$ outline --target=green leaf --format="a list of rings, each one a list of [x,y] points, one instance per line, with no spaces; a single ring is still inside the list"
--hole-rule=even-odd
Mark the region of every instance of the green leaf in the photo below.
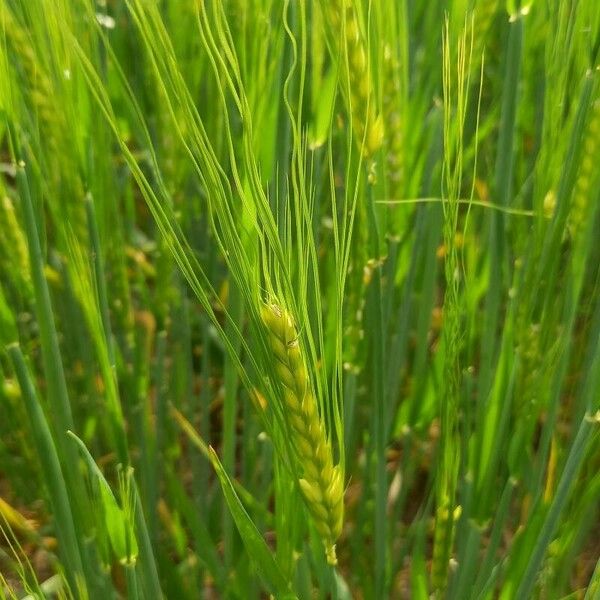
[[[329,133],[334,104],[337,79],[337,73],[335,69],[331,68],[321,81],[322,85],[319,91],[318,100],[314,108],[315,115],[308,132],[308,139],[310,148],[315,149],[325,144]]]
[[[277,598],[291,599],[296,597],[290,592],[290,584],[284,576],[271,551],[245,509],[235,491],[232,483],[219,460],[217,455],[213,448],[209,446],[209,458],[219,478],[224,495],[230,511],[235,522],[243,542],[263,582],[270,592],[275,594]]]
[[[136,561],[138,553],[138,545],[134,534],[132,520],[132,511],[121,508],[117,502],[111,489],[87,448],[82,440],[69,430],[68,434],[78,445],[92,477],[97,484],[104,518],[104,524],[114,552],[119,561],[128,564]],[[128,488],[127,484],[122,484],[122,490]],[[128,491],[123,495],[129,495]]]

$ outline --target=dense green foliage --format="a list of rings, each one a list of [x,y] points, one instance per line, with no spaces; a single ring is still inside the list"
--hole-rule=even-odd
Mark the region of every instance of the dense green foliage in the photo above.
[[[0,597],[129,598],[297,598],[600,599],[600,3],[595,0],[0,0]]]

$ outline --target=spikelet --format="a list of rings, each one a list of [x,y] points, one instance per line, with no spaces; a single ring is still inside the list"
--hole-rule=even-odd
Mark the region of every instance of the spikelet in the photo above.
[[[10,270],[10,277],[13,278],[18,288],[26,297],[30,298],[32,293],[29,258],[25,234],[18,220],[15,209],[12,202],[8,196],[0,197],[0,258],[4,257],[6,259],[5,264],[18,266]]]
[[[348,80],[343,75],[344,85],[348,84],[349,88],[346,93],[351,105],[351,114],[353,130],[357,144],[362,150],[364,158],[370,158],[382,145],[384,132],[382,116],[377,114],[373,83],[370,75],[366,45],[361,32],[356,12],[352,3],[347,0],[334,0],[325,4],[325,15],[335,37],[344,31],[348,64]]]
[[[116,220],[112,226],[112,234],[114,243],[108,245],[107,254],[107,272],[111,285],[113,299],[111,308],[119,331],[124,333],[123,345],[128,351],[133,349],[134,341],[134,311],[132,302],[131,289],[128,273],[127,258],[125,252],[125,241],[120,223]]]
[[[456,529],[456,524],[460,517],[462,510],[460,506],[456,506],[452,512],[447,501],[438,507],[436,511],[433,551],[431,570],[431,583],[434,590],[437,591],[445,589],[448,577],[448,570],[451,558],[451,550],[453,546]]]
[[[262,320],[267,329],[270,346],[276,359],[275,369],[282,385],[283,393],[282,406],[289,429],[290,441],[295,454],[300,474],[299,486],[316,528],[324,543],[328,563],[333,565],[337,563],[335,543],[341,532],[343,521],[343,486],[342,473],[339,465],[334,466],[331,445],[326,434],[324,424],[319,415],[317,404],[306,369],[305,362],[298,339],[298,335],[291,314],[276,304],[263,304],[261,311]]]
[[[402,186],[403,172],[403,125],[399,106],[400,100],[400,86],[398,80],[398,61],[393,54],[391,48],[387,45],[384,56],[384,72],[383,113],[385,122],[386,138],[386,169],[389,182],[389,195],[392,199],[397,197]]]
[[[4,23],[4,28],[7,40],[15,56],[14,60],[18,63],[22,71],[22,76],[29,90],[29,97],[32,107],[35,111],[45,134],[46,142],[51,145],[51,150],[55,150],[53,133],[56,122],[60,115],[54,108],[52,104],[53,93],[51,81],[41,65],[25,29],[21,26],[8,7],[4,2],[0,9],[0,22]]]
[[[527,407],[527,411],[531,410],[531,406],[535,404],[540,388],[540,377],[544,359],[547,359],[546,353],[542,351],[540,325],[531,323],[527,326],[525,322],[519,332],[519,342],[517,348],[519,354],[521,366],[521,375],[517,383],[518,389],[520,393],[518,397],[522,399],[521,405]]]
[[[74,153],[64,152],[60,148],[73,146],[72,127],[68,126],[64,106],[61,101],[60,88],[52,75],[52,61],[48,60],[47,53],[35,43],[35,32],[21,24],[15,13],[10,10],[9,3],[0,3],[0,26],[4,27],[8,57],[14,67],[11,71],[24,104],[34,117],[39,130],[39,157],[43,165],[48,184],[56,187],[64,197],[83,198],[84,190]],[[53,218],[60,222],[68,220],[77,236],[85,236],[85,213],[82,203],[56,203],[50,202],[49,208]],[[66,70],[61,76],[68,78]]]
[[[577,239],[578,235],[589,221],[589,211],[592,195],[598,188],[594,185],[597,180],[597,166],[600,161],[600,97],[593,104],[585,134],[581,163],[574,188],[573,198],[567,226],[572,239]]]

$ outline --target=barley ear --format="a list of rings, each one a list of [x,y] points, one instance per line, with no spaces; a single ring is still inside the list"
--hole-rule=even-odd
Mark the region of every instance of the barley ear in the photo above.
[[[347,0],[335,0],[325,3],[325,16],[331,29],[336,37],[343,29],[348,68],[348,80],[343,83],[346,95],[351,105],[351,112],[352,126],[357,144],[362,150],[364,158],[371,158],[382,145],[384,136],[384,124],[382,116],[377,113],[373,82],[368,61],[367,46],[361,31],[356,10],[352,3]]]
[[[262,305],[261,312],[262,320],[267,329],[270,346],[276,361],[276,369],[283,392],[281,402],[288,428],[288,432],[299,474],[298,485],[316,529],[323,541],[328,563],[333,565],[337,563],[335,543],[341,532],[343,523],[343,476],[339,465],[334,466],[332,448],[320,416],[293,319],[288,311],[274,303]]]

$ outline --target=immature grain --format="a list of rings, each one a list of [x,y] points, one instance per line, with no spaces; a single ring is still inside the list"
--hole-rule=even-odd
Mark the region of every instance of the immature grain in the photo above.
[[[271,303],[262,305],[261,315],[268,332],[269,343],[276,359],[275,369],[283,388],[283,408],[289,431],[290,439],[300,473],[298,484],[316,528],[324,543],[327,559],[330,564],[337,564],[335,543],[341,532],[343,521],[343,481],[340,466],[333,464],[333,453],[323,422],[319,415],[317,404],[306,369],[306,365],[298,339],[298,334],[290,313],[277,304]]]

